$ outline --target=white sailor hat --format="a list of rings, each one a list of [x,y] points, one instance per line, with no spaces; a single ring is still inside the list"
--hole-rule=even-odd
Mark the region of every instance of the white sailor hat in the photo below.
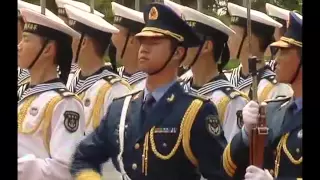
[[[65,9],[69,19],[69,26],[71,27],[78,32],[88,34],[89,36],[96,37],[101,37],[100,35],[105,36],[107,32],[108,33],[118,33],[119,31],[117,28],[112,25],[102,18],[94,14],[87,12],[81,10],[75,7],[68,5],[64,5]]]
[[[39,13],[41,13],[41,6],[40,6],[33,4],[20,0],[18,0],[18,10],[22,9],[23,8],[29,9],[35,11]],[[63,20],[58,17],[52,12],[46,8],[45,11],[46,16],[49,16],[56,19],[58,21],[63,22]]]
[[[184,7],[183,9],[183,13],[185,17],[188,24],[197,32],[203,34],[207,36],[212,36],[219,37],[224,35],[229,36],[236,33],[234,31],[218,19],[215,18],[204,14],[198,11],[188,7]]]
[[[63,6],[64,10],[65,9],[65,5],[69,5],[79,9],[81,10],[89,13],[91,8],[90,7],[90,6],[82,2],[77,1],[73,1],[69,0],[70,1],[66,1]],[[103,18],[106,16],[102,13],[96,10],[94,10],[94,14]],[[68,16],[68,13],[67,14]]]
[[[143,13],[126,7],[119,4],[115,2],[111,2],[113,14],[114,14],[114,24],[117,24],[126,28],[130,31],[134,33],[137,33],[141,31],[145,25],[144,16],[143,18]]]
[[[281,28],[282,24],[276,21],[270,17],[266,14],[255,10],[251,10],[250,12],[251,22],[251,27],[253,32],[265,35],[265,34],[269,35],[273,35],[275,28]],[[247,27],[247,8],[246,8],[232,3],[228,3],[228,11],[231,16],[231,24],[233,24],[244,27]]]
[[[63,17],[67,17],[67,16],[64,6],[68,1],[73,1],[71,0],[55,0],[56,4],[58,8],[58,15]]]
[[[183,15],[183,10],[184,6],[169,0],[163,0],[163,3],[167,6],[169,7],[184,20],[185,20],[184,13]]]
[[[44,15],[36,11],[24,8],[21,8],[20,11],[26,22],[24,26],[24,31],[36,34],[55,40],[69,36],[79,38],[81,35],[66,24],[59,18],[56,15],[55,19],[52,15],[48,15],[46,14]]]
[[[266,11],[268,15],[274,19],[279,22],[283,25],[286,25],[286,23],[289,19],[289,15],[290,11],[273,5],[268,3],[266,3]]]

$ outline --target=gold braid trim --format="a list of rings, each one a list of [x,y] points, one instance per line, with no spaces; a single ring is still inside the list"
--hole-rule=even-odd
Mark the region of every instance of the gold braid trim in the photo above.
[[[223,96],[217,104],[217,108],[220,121],[220,123],[222,126],[225,119],[225,112],[230,101],[230,98],[228,96],[224,96],[224,98]]]
[[[47,105],[41,121],[44,121],[43,132],[44,145],[48,153],[50,154],[50,148],[51,130],[51,121],[53,116],[53,112],[56,106],[56,105],[64,98],[59,95],[51,99]]]
[[[287,140],[290,134],[291,133],[287,133],[283,136],[282,136],[276,149],[276,153],[275,168],[275,177],[278,177],[280,165],[281,155],[281,150],[283,149],[284,152],[292,163],[295,165],[298,165],[302,163],[303,159],[303,157],[301,157],[297,160],[293,158],[293,157],[289,151],[287,147]]]
[[[150,133],[148,132],[145,137],[143,153],[142,172],[146,175],[147,175],[148,163],[148,147],[149,141],[150,139],[150,143],[151,149],[156,156],[160,159],[164,160],[168,160],[172,158],[175,154],[179,147],[181,143],[182,140],[183,142],[183,147],[186,154],[188,158],[193,164],[197,165],[197,161],[195,157],[193,155],[190,146],[189,142],[190,140],[190,133],[192,125],[197,114],[199,110],[203,103],[201,100],[195,99],[188,108],[184,116],[180,125],[179,135],[178,136],[177,141],[170,153],[168,155],[164,155],[157,151],[156,144],[155,145],[154,135],[155,127],[153,127],[150,131]],[[187,136],[184,139],[183,136]]]
[[[274,86],[271,82],[268,82],[268,83],[264,88],[258,98],[258,102],[262,102],[267,99],[270,92],[272,90]]]
[[[193,101],[189,108],[190,108],[190,111],[187,111],[184,116],[187,117],[183,123],[183,134],[182,143],[185,154],[189,160],[193,165],[197,167],[198,165],[198,161],[194,155],[191,148],[190,143],[191,132],[192,126],[199,111],[203,103],[203,101],[197,99]]]
[[[142,29],[142,32],[149,31],[151,31],[159,33],[170,36],[176,39],[180,42],[183,42],[184,41],[184,37],[178,34],[172,32],[168,30],[164,30],[159,28],[151,27],[146,27]]]
[[[283,36],[283,37],[280,38],[280,40],[287,42],[287,43],[295,45],[299,47],[302,47],[302,42],[296,41],[295,39],[289,38]]]
[[[23,130],[23,123],[28,112],[29,107],[30,107],[33,102],[37,97],[38,96],[30,96],[32,97],[28,97],[23,104],[18,113],[18,131],[19,133],[28,134],[32,134],[39,128],[40,124],[40,122],[34,129],[28,130]]]
[[[95,100],[95,102],[93,106],[90,117],[87,123],[86,124],[86,129],[90,124],[92,121],[92,125],[93,129],[95,129],[99,126],[101,118],[100,117],[101,113],[101,109],[103,108],[105,96],[108,91],[111,87],[111,85],[107,82],[100,88],[97,94],[98,95]]]
[[[97,172],[93,170],[85,169],[87,170],[83,170],[77,173],[75,179],[76,180],[101,180],[101,175]]]
[[[232,160],[230,152],[231,145],[229,142],[223,153],[223,166],[226,173],[231,177],[233,177],[234,174],[236,169],[237,169],[237,167],[233,161]]]
[[[303,180],[303,178],[297,178],[297,180]]]

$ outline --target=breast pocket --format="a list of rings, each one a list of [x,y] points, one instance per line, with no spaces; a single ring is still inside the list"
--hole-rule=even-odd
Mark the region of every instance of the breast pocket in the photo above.
[[[157,157],[163,160],[167,160],[173,157],[177,151],[180,145],[181,145],[182,135],[180,132],[179,128],[175,127],[154,127],[150,132],[150,145],[152,150]]]

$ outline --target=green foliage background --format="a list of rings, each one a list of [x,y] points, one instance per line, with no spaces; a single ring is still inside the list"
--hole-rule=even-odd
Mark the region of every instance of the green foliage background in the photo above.
[[[225,3],[230,2],[241,5],[245,5],[244,4],[246,0],[202,0],[203,5],[202,8],[202,12],[208,15],[218,18],[226,24],[230,24],[230,19],[227,14],[220,17],[214,9],[225,8]],[[259,10],[257,11],[265,12],[265,3],[269,3],[290,10],[297,10],[302,15],[302,0],[251,0],[252,4],[252,9]],[[135,0],[95,0],[95,9],[105,14],[105,18],[108,22],[112,22],[113,18],[111,7],[111,2],[114,1],[124,5],[131,8],[135,8]],[[197,9],[197,0],[171,0],[183,5]],[[54,0],[47,0],[46,5],[48,9],[57,14],[57,7]],[[231,60],[225,69],[229,69],[234,67],[238,65],[238,62],[234,60]],[[152,0],[145,0],[140,0],[140,9],[144,9],[145,4],[152,2]],[[27,2],[40,5],[40,0],[24,0]],[[90,0],[78,0],[85,3],[90,4]],[[160,0],[153,0],[154,1],[162,1]],[[106,56],[106,62],[108,59]]]

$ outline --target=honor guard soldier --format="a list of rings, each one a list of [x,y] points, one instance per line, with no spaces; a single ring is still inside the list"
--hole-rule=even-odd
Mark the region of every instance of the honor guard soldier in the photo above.
[[[18,67],[18,92],[17,90],[18,102],[24,92],[28,87],[30,82],[30,74],[28,70],[26,69],[21,69],[21,67]],[[18,40],[19,38],[19,34],[21,34],[21,36],[19,42],[21,41],[24,24],[25,23],[23,18],[20,13],[20,9],[23,8],[25,8],[33,10],[40,13],[41,11],[41,7],[37,5],[32,4],[24,1],[18,0]],[[49,10],[46,12],[48,16],[50,16],[54,18],[57,18],[57,16]],[[58,17],[58,21],[63,21],[61,20],[60,20]]]
[[[139,71],[138,66],[138,53],[140,45],[134,36],[141,31],[145,24],[143,17],[143,13],[126,7],[119,4],[115,2],[111,2],[113,14],[114,14],[114,26],[118,28],[120,32],[112,35],[112,44],[116,49],[116,59],[120,61],[123,66],[118,68],[118,72],[120,76],[126,80],[131,86],[133,90],[141,90],[145,87],[145,83],[147,75],[146,73]]]
[[[273,5],[268,3],[266,3],[266,10],[268,15],[278,22],[282,24],[282,27],[280,28],[276,28],[274,33],[274,37],[276,41],[280,40],[280,37],[282,37],[286,31],[287,29],[287,22],[289,19],[289,15],[290,11]],[[269,50],[271,54],[270,60],[268,63],[268,64],[271,68],[272,71],[274,71],[276,66],[275,61],[274,59],[277,52],[277,48],[271,48],[270,46]]]
[[[252,37],[251,41],[252,47],[250,53],[248,47],[249,41],[247,34],[247,8],[242,7],[228,2],[228,11],[231,16],[231,27],[237,34],[230,36],[229,41],[230,52],[231,58],[236,58],[240,60],[241,64],[237,68],[233,69],[230,79],[230,82],[237,88],[248,95],[252,100],[252,77],[249,73],[248,57],[251,52],[254,55],[260,60],[257,64],[258,78],[258,101],[261,102],[267,99],[271,99],[280,96],[292,96],[293,93],[291,87],[282,83],[278,83],[275,78],[275,74],[264,61],[264,53],[268,46],[273,40],[273,36],[275,28],[283,26],[267,15],[259,11],[251,10],[251,19]]]
[[[237,179],[261,179],[265,180],[282,179],[290,180],[297,179],[302,179],[302,163],[303,159],[302,144],[302,138],[303,134],[302,129],[302,40],[302,17],[294,12],[290,12],[290,17],[288,29],[284,36],[279,39],[281,40],[270,45],[279,49],[279,53],[276,59],[277,64],[276,69],[276,77],[279,82],[291,84],[294,91],[294,96],[286,98],[265,101],[266,124],[269,129],[266,137],[268,143],[260,142],[256,142],[256,145],[264,148],[264,153],[260,155],[264,158],[264,162],[261,162],[261,167],[254,166],[249,164],[249,144],[252,145],[251,140],[249,143],[249,138],[253,135],[251,129],[257,125],[259,116],[259,106],[257,102],[251,101],[243,108],[243,117],[244,125],[241,131],[237,134],[226,148],[223,155],[223,166],[226,173],[230,178]]]
[[[28,69],[31,77],[30,82],[30,86],[24,93],[21,99],[18,103],[18,180],[36,180],[51,179],[62,180],[71,178],[67,168],[69,164],[73,150],[83,136],[85,128],[85,123],[83,107],[81,101],[72,93],[68,91],[65,85],[70,68],[72,57],[72,37],[81,36],[56,16],[52,16],[46,8],[43,14],[33,10],[22,8],[20,11],[25,20],[23,35],[22,39],[18,46],[18,63],[21,68]],[[56,69],[60,66],[61,74],[59,79]]]
[[[160,3],[151,3],[145,8],[144,15],[146,24],[141,33],[136,34],[141,46],[139,50],[139,68],[148,74],[146,88],[114,100],[109,109],[110,113],[106,115],[98,128],[80,143],[74,155],[70,170],[74,178],[78,180],[91,180],[100,179],[100,164],[111,158],[116,159],[115,165],[125,180],[164,180],[200,180],[199,170],[207,180],[222,179],[220,164],[222,152],[226,143],[219,121],[216,108],[209,100],[186,93],[177,81],[177,70],[188,47],[198,46],[200,41],[190,27],[170,8]]]
[[[168,0],[164,0],[164,3],[171,7],[172,6],[180,6],[186,21],[193,29],[197,34],[202,43],[197,47],[189,48],[184,64],[191,68],[193,76],[186,84],[186,88],[193,93],[205,96],[209,99],[216,105],[223,130],[225,136],[228,141],[240,130],[241,126],[237,121],[237,111],[242,109],[248,102],[249,98],[241,92],[236,89],[228,80],[222,71],[224,67],[228,62],[230,57],[229,50],[227,43],[229,35],[236,33],[234,31],[217,19],[206,15],[198,11],[185,6],[180,5]]]
[[[82,2],[71,0],[57,0],[54,2],[56,2],[58,9],[58,16],[65,21],[66,24],[68,24],[68,16],[67,14],[64,6],[67,5],[73,6],[84,11],[89,12],[90,12],[90,6],[89,6]],[[70,72],[67,84],[68,89],[69,88],[72,80],[76,72],[79,68],[78,64],[77,63],[78,61],[79,51],[77,50],[73,52],[78,52],[78,53],[74,53]],[[94,10],[94,14],[104,18],[104,14],[103,14],[98,11]],[[83,39],[83,35],[81,35],[80,39]],[[79,45],[78,48],[80,48]]]
[[[86,12],[69,5],[64,5],[69,19],[69,24],[73,29],[82,34],[83,39],[80,43],[77,39],[73,39],[73,48],[79,50],[79,59],[78,64],[80,68],[77,71],[70,85],[69,89],[80,97],[84,105],[86,124],[86,134],[88,134],[94,130],[99,124],[102,118],[107,112],[108,107],[114,97],[122,96],[130,91],[129,85],[122,80],[117,74],[110,72],[104,64],[103,57],[108,46],[112,33],[118,33],[119,30],[100,17],[91,13]],[[77,48],[79,42],[79,48]]]

